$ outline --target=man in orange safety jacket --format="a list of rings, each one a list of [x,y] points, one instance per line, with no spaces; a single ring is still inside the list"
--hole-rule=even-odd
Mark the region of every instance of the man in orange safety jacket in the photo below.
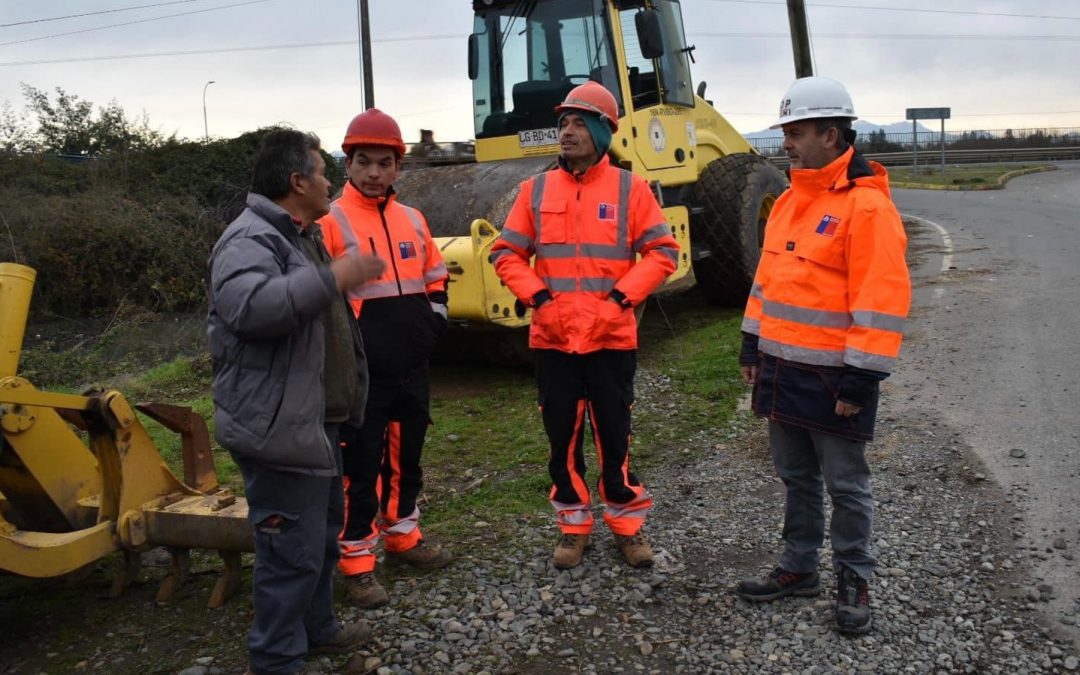
[[[451,563],[451,552],[422,538],[416,501],[422,486],[421,452],[430,418],[429,356],[447,324],[447,270],[422,213],[397,201],[392,185],[401,169],[405,148],[397,122],[377,109],[370,109],[352,119],[342,145],[349,180],[327,216],[320,221],[330,255],[337,257],[354,251],[374,255],[386,262],[384,273],[349,294],[368,356],[370,386],[363,426],[359,430],[341,429],[347,510],[346,524],[341,537],[339,569],[346,577],[349,601],[367,609],[386,604],[390,597],[374,576],[376,544],[381,534],[387,564],[409,564],[420,569],[436,569]]]
[[[744,338],[740,361],[745,381],[754,385],[754,412],[768,418],[774,464],[786,487],[785,546],[778,565],[766,578],[740,582],[737,593],[749,601],[762,602],[790,595],[813,596],[820,591],[818,564],[825,531],[823,483],[832,500],[831,540],[837,588],[836,627],[842,633],[864,634],[871,627],[868,582],[876,563],[871,551],[873,502],[864,445],[873,437],[880,381],[887,377],[897,360],[910,301],[910,280],[905,259],[906,237],[899,214],[891,201],[886,170],[854,151],[853,105],[844,85],[827,77],[805,77],[792,84],[782,102],[779,119],[772,128],[783,127],[785,150],[791,161],[791,187],[777,200],[766,225],[764,245],[742,325]]]
[[[614,97],[602,85],[591,81],[573,89],[558,107],[561,150],[557,168],[525,181],[490,256],[498,274],[518,299],[533,309],[528,343],[535,350],[540,409],[551,447],[549,471],[553,484],[550,497],[562,535],[554,553],[554,566],[565,569],[579,565],[593,527],[589,488],[585,482],[584,431],[588,414],[600,464],[599,493],[605,507],[603,516],[627,562],[636,567],[652,565],[652,550],[640,531],[653,499],[628,466],[634,374],[636,367],[637,325],[634,311],[677,267],[679,248],[656,200],[644,179],[611,165],[606,154],[618,124],[618,109]]]

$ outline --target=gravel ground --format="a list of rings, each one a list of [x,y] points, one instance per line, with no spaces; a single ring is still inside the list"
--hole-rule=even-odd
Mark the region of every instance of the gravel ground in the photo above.
[[[871,586],[874,627],[868,635],[850,639],[832,630],[834,579],[826,556],[821,569],[824,591],[818,598],[790,598],[762,606],[743,602],[732,593],[735,581],[771,570],[779,553],[783,493],[768,457],[765,423],[743,412],[727,428],[702,431],[688,445],[666,448],[671,460],[640,473],[657,500],[645,530],[656,549],[656,566],[645,571],[628,568],[602,525],[581,567],[561,572],[550,565],[551,552],[558,535],[551,516],[521,519],[510,537],[497,535],[481,521],[468,539],[447,542],[459,556],[451,568],[425,575],[387,571],[392,603],[376,611],[342,609],[344,620],[367,619],[375,625],[376,641],[357,655],[312,663],[324,673],[430,674],[667,673],[1064,673],[1079,670],[1074,637],[1080,608],[1077,588],[1053,588],[1032,575],[1032,563],[1056,555],[1071,564],[1074,551],[1064,537],[1034,549],[1022,543],[1026,525],[1016,509],[1029,498],[1022,488],[1008,495],[990,480],[961,435],[919,409],[916,395],[886,380],[878,439],[870,448],[877,511],[875,543],[880,565]],[[235,600],[217,613],[201,608],[218,566],[211,559],[175,605],[154,606],[154,583],[145,583],[118,601],[95,600],[93,586],[49,590],[70,600],[2,625],[0,673],[180,673],[184,675],[232,675],[245,669],[243,641],[250,619],[248,603]],[[644,370],[639,373],[637,416],[666,416],[673,397],[668,380]],[[36,585],[12,586],[2,603],[30,603]],[[66,615],[86,602],[93,618],[88,623]],[[1056,599],[1071,608],[1050,618],[1045,609]],[[161,577],[166,561],[150,557],[151,576]],[[10,606],[5,617],[24,616]]]
[[[930,417],[890,415],[890,393],[887,382],[878,439],[871,447],[877,515],[876,549],[880,564],[871,588],[874,628],[859,639],[840,636],[831,629],[834,580],[827,558],[822,565],[824,594],[817,598],[792,598],[757,606],[738,599],[731,590],[738,579],[769,571],[781,547],[782,488],[768,458],[764,423],[743,412],[729,428],[702,433],[689,448],[673,448],[674,461],[643,476],[658,502],[645,528],[658,554],[655,568],[635,571],[624,564],[608,533],[599,529],[581,567],[559,572],[549,562],[557,531],[550,522],[523,522],[513,542],[485,540],[483,523],[478,522],[475,540],[452,543],[460,559],[443,573],[397,579],[391,586],[392,604],[377,611],[344,610],[344,619],[365,618],[376,624],[376,644],[351,659],[314,663],[326,672],[407,673],[827,673],[1033,673],[1077,671],[1078,662],[1072,643],[1041,622],[1040,603],[1065,590],[1033,585],[1026,567],[1033,555],[1071,555],[1067,549],[1030,552],[1013,546],[1022,525],[1013,517],[1012,498],[986,479],[972,451]],[[639,415],[659,414],[667,383],[662,377],[639,373]],[[184,675],[227,672],[205,660]]]

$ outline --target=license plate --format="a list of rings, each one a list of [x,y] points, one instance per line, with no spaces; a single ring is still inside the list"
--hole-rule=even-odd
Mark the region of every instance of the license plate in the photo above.
[[[538,129],[522,131],[518,131],[519,139],[519,146],[523,148],[530,147],[544,146],[557,144],[559,139],[559,133],[557,128],[552,127],[550,128]]]

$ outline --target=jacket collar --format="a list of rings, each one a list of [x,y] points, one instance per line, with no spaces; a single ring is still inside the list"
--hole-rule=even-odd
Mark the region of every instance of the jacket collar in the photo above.
[[[396,200],[396,192],[392,185],[384,196],[374,198],[368,197],[361,192],[348,180],[344,187],[342,194],[341,199],[350,205],[363,209],[375,211],[385,210],[385,208]]]
[[[562,173],[571,180],[587,184],[597,180],[607,169],[610,165],[609,157],[605,154],[594,164],[586,170],[583,174],[575,175],[560,155],[558,159],[558,165]]]
[[[875,162],[869,161],[852,147],[827,165],[818,169],[790,169],[791,189],[797,193],[812,194],[828,191],[848,189],[858,186],[874,187],[889,194],[887,173],[881,165]]]
[[[301,228],[296,223],[291,214],[266,196],[249,191],[246,201],[247,206],[256,215],[273,226],[286,237],[296,237],[299,233]]]

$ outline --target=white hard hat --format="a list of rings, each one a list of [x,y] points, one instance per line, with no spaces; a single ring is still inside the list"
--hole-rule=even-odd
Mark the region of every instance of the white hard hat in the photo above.
[[[851,98],[846,89],[841,83],[831,78],[820,76],[811,76],[795,80],[788,89],[781,102],[779,110],[779,118],[769,129],[776,129],[785,124],[803,120],[823,118],[847,118],[851,120],[857,119]]]

